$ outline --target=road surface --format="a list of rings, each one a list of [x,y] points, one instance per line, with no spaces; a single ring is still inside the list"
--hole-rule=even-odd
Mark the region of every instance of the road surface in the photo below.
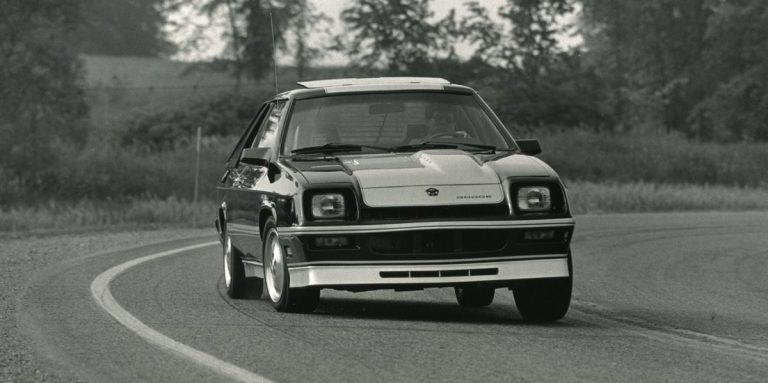
[[[494,303],[486,309],[460,309],[450,289],[432,289],[416,292],[377,291],[358,294],[323,290],[320,308],[312,315],[276,313],[266,300],[230,300],[224,292],[219,247],[214,236],[171,241],[94,255],[85,255],[38,271],[18,300],[17,320],[23,334],[50,367],[87,381],[220,381],[235,378],[282,382],[503,381],[583,381],[592,382],[677,381],[768,381],[768,213],[687,213],[590,216],[578,217],[573,246],[575,275],[574,300],[566,319],[552,325],[525,324],[516,311],[511,291],[498,290]]]

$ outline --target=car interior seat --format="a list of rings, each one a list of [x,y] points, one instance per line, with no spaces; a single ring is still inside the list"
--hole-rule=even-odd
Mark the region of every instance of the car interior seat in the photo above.
[[[323,145],[329,143],[336,143],[340,142],[340,138],[338,130],[335,124],[325,123],[323,124],[318,124],[312,132],[310,140],[309,146],[314,146]]]

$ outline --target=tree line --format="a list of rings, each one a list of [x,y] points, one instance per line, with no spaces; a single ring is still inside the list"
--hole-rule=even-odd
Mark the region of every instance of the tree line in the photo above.
[[[321,10],[322,2],[303,0],[140,0],[127,1],[69,0],[1,0],[0,34],[0,161],[26,163],[43,157],[39,152],[27,159],[31,142],[73,146],[83,141],[86,112],[78,53],[121,55],[168,56],[177,48],[167,40],[168,14],[189,3],[201,14],[216,18],[225,25],[226,50],[219,61],[238,78],[262,78],[272,69],[272,46],[293,57],[300,77],[304,77],[318,59],[332,50],[347,56],[351,72],[359,74],[438,76],[477,87],[487,94],[506,123],[523,128],[569,127],[578,126],[614,133],[629,131],[677,133],[692,138],[715,141],[768,140],[768,1],[756,0],[509,0],[497,9],[490,9],[479,1],[471,1],[439,18],[434,14],[436,0],[360,0],[347,3],[337,22],[342,24],[331,30],[332,18]],[[560,42],[567,34],[578,34],[583,42],[567,48]],[[475,50],[467,57],[457,53],[458,44],[470,45]]]

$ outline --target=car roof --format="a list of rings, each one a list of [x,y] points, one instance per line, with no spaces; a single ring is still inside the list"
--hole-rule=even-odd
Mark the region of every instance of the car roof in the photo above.
[[[277,98],[292,97],[300,98],[321,96],[326,94],[347,93],[384,92],[391,91],[417,91],[422,90],[431,91],[449,91],[465,93],[475,93],[472,89],[464,86],[456,85],[443,78],[425,77],[377,77],[375,78],[347,78],[331,79],[297,82],[302,88],[281,93]]]
[[[331,88],[347,86],[361,86],[365,85],[372,86],[381,86],[404,85],[406,86],[414,84],[435,85],[445,85],[451,83],[443,78],[421,77],[378,77],[376,78],[346,78],[322,80],[312,81],[298,82],[298,84],[306,88]]]

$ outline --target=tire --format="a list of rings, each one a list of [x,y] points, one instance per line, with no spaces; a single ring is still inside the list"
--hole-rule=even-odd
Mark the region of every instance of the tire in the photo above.
[[[223,255],[224,277],[227,295],[231,298],[238,299],[243,299],[247,298],[258,299],[262,295],[263,289],[263,281],[259,278],[246,278],[244,267],[240,253],[233,245],[230,236],[225,232],[222,239],[223,249]]]
[[[522,316],[524,320],[532,322],[549,322],[556,321],[563,318],[567,312],[571,301],[572,285],[572,277],[565,278],[555,278],[529,281],[513,289],[514,299],[519,312]]]
[[[290,288],[290,278],[282,247],[279,243],[279,238],[273,218],[270,217],[266,222],[264,228],[263,253],[263,264],[267,296],[275,309],[280,312],[293,312],[308,313],[314,311],[319,304],[320,288]]]
[[[454,290],[458,304],[463,307],[484,307],[490,305],[493,301],[495,293],[495,288],[483,287],[455,287]]]

